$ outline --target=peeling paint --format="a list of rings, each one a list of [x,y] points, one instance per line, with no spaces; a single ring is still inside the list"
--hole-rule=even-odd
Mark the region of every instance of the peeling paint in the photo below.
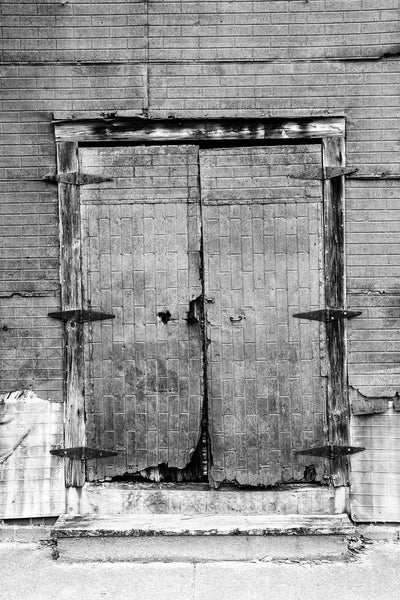
[[[360,416],[358,415],[380,414],[385,412],[388,410],[390,402],[398,402],[399,400],[397,393],[393,397],[389,396],[383,396],[379,397],[373,396],[366,396],[354,387],[349,387],[349,395],[352,413],[354,415]],[[398,409],[395,410],[400,410],[400,404]]]
[[[63,405],[39,398],[32,390],[24,389],[0,395],[0,422],[1,426],[0,449],[0,519],[56,516],[64,511],[64,494],[63,461],[50,454],[50,448],[61,442],[63,435]]]
[[[351,419],[351,440],[352,444],[366,447],[365,451],[351,456],[351,511],[353,520],[361,522],[400,522],[400,471],[399,467],[400,449],[400,413],[395,411],[394,404],[391,399],[385,398],[387,409],[383,414],[363,414]]]

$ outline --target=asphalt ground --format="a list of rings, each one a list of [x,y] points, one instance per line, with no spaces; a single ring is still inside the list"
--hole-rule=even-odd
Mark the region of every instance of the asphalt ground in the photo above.
[[[348,560],[303,562],[290,561],[268,562],[159,563],[65,563],[52,559],[52,547],[35,544],[9,543],[0,544],[0,598],[6,600],[107,600],[133,599],[148,600],[164,599],[183,600],[253,600],[257,599],[276,600],[372,600],[400,599],[400,542],[375,541],[355,549]]]

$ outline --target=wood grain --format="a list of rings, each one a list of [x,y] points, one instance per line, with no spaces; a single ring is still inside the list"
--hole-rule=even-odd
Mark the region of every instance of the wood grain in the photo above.
[[[79,190],[77,186],[72,184],[59,183],[60,239],[61,310],[82,309],[81,234],[79,196]],[[86,446],[84,387],[83,352],[83,323],[67,321],[64,326],[66,383],[65,384],[65,447]],[[78,172],[78,144],[74,142],[57,142],[57,169],[59,174]],[[85,481],[85,463],[76,459],[65,459],[65,476],[66,486],[82,487]]]
[[[319,139],[323,138],[343,136],[345,129],[345,120],[341,117],[300,117],[296,119],[271,118],[263,119],[250,118],[190,119],[154,119],[132,118],[96,119],[86,119],[75,121],[60,121],[55,123],[55,132],[56,140],[87,142],[118,142],[185,143],[207,141],[217,142],[231,140],[245,141],[258,140]]]
[[[344,229],[344,176],[324,181],[325,277],[325,299],[326,307],[344,309],[345,305]],[[349,443],[349,407],[347,393],[346,351],[346,319],[330,321],[326,323],[327,351],[329,366],[328,373],[328,392],[327,401],[328,423],[328,435],[330,444],[345,445]],[[324,139],[322,145],[323,167],[345,166],[345,145],[344,138]],[[348,485],[348,458],[344,456],[331,461],[331,477],[335,486]]]

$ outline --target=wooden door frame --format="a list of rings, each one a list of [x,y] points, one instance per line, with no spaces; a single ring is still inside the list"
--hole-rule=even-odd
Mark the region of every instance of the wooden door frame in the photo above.
[[[253,144],[266,145],[284,143],[321,144],[322,165],[324,220],[324,251],[325,303],[327,308],[346,308],[344,248],[344,211],[345,189],[343,175],[324,179],[325,167],[345,167],[345,117],[302,117],[291,119],[280,118],[146,119],[138,117],[69,120],[54,121],[60,218],[60,248],[61,310],[83,309],[82,278],[82,256],[79,187],[79,144],[195,144],[200,146],[221,145],[246,145]],[[328,443],[341,445],[349,443],[349,410],[347,388],[346,329],[345,320],[336,320],[326,323],[328,364],[327,401]],[[83,324],[66,321],[64,332],[65,354],[65,447],[86,446],[83,353]],[[85,463],[81,460],[67,458],[65,476],[66,487],[81,488],[85,482]],[[332,463],[331,477],[335,486],[347,485],[349,477],[347,458],[336,458]]]

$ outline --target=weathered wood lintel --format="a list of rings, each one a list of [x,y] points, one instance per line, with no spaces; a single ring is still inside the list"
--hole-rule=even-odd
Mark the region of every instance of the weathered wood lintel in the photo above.
[[[58,186],[59,196],[60,221],[61,307],[63,311],[82,309],[81,232],[79,198],[79,188],[75,185],[59,182]],[[83,326],[80,322],[67,321],[64,326],[66,382],[65,387],[65,417],[64,440],[66,447],[85,446],[86,441],[85,424],[83,357]],[[57,170],[60,175],[77,172],[78,168],[78,142],[57,142]],[[82,487],[85,481],[85,465],[80,460],[68,458],[65,461],[65,482],[67,487]]]
[[[344,225],[344,176],[325,180],[323,184],[324,188],[325,268],[325,299],[326,305],[341,309],[345,309]],[[327,354],[330,367],[328,372],[327,411],[328,421],[328,440],[330,444],[341,446],[349,443],[349,405],[347,393],[346,346],[346,329],[345,320],[331,320],[326,323],[327,347]],[[332,167],[341,167],[345,165],[345,146],[344,137],[335,139],[323,139],[322,144],[322,152],[323,168]],[[334,486],[348,485],[349,471],[348,460],[346,456],[340,456],[331,461],[331,476]]]
[[[272,118],[259,119],[255,118],[165,119],[121,118],[91,119],[72,121],[54,121],[56,141],[93,142],[100,142],[163,143],[206,142],[272,140],[303,140],[344,137],[345,133],[345,119],[341,117],[300,117],[296,119]]]

